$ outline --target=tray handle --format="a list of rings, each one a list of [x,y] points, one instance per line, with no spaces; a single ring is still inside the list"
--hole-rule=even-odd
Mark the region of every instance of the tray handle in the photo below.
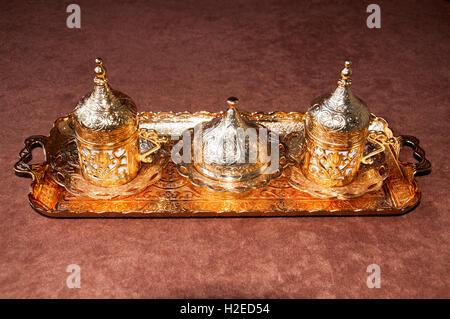
[[[15,173],[29,175],[34,179],[35,177],[35,171],[34,167],[41,164],[36,164],[32,165],[28,164],[32,158],[32,150],[36,147],[41,147],[44,153],[44,157],[46,160],[46,152],[45,145],[48,139],[48,137],[41,135],[34,135],[26,138],[24,142],[25,146],[19,153],[19,161],[15,163],[14,167]]]
[[[407,146],[413,149],[414,153],[413,154],[415,158],[420,162],[413,164],[414,171],[414,175],[420,175],[429,173],[431,170],[431,163],[426,157],[425,150],[419,146],[420,142],[416,137],[408,135],[401,135],[397,138],[401,146]]]

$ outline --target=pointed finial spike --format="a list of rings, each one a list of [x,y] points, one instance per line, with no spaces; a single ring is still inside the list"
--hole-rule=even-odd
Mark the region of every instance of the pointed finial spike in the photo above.
[[[230,108],[235,108],[239,101],[240,100],[236,97],[229,97],[227,100],[227,104],[228,104]]]
[[[96,58],[95,61],[96,65],[97,65],[94,70],[96,77],[94,80],[94,82],[98,85],[105,85],[107,82],[108,81],[106,77],[106,70],[104,66],[103,65],[103,60],[100,58]]]
[[[347,86],[347,87],[351,86],[351,80],[352,72],[351,68],[352,62],[348,60],[344,62],[344,68],[341,72],[341,78],[338,82],[338,85],[341,86]]]

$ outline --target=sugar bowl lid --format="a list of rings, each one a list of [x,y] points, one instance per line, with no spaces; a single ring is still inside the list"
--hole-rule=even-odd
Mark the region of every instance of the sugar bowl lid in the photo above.
[[[196,168],[206,175],[213,178],[230,180],[231,179],[245,179],[258,173],[260,169],[266,165],[265,155],[262,151],[263,147],[267,147],[267,139],[260,134],[261,125],[253,122],[241,115],[236,106],[239,100],[234,97],[227,98],[228,109],[224,114],[206,123],[203,123],[199,129],[194,130],[194,161]]]
[[[96,63],[94,83],[95,83],[93,91],[81,98],[72,114],[75,121],[75,129],[83,130],[102,131],[109,132],[114,131],[119,128],[125,132],[126,131],[131,134],[137,129],[137,109],[135,103],[126,95],[110,87],[109,82],[106,76],[106,70],[100,57],[95,60]],[[124,130],[124,126],[129,127]]]
[[[337,88],[330,94],[318,98],[314,100],[311,107],[307,113],[307,121],[311,125],[316,125],[325,130],[340,132],[349,132],[363,129],[369,126],[370,118],[370,112],[365,102],[353,94],[351,88],[352,82],[351,78],[352,74],[351,65],[351,61],[345,61],[344,68],[341,72],[341,78],[338,82]]]
[[[260,126],[241,116],[240,112],[235,108],[239,100],[235,97],[231,97],[226,100],[230,108],[223,115],[218,117],[203,125],[202,130],[196,137],[201,139],[203,146],[202,150],[203,160],[209,164],[226,165],[233,165],[239,161],[239,156],[243,155],[247,149],[258,145],[246,145],[245,141],[239,138],[238,133],[240,130],[244,131],[250,128],[258,130]]]

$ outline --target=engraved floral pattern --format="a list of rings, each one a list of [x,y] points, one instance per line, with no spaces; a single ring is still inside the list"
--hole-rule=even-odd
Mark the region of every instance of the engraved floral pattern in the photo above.
[[[329,111],[323,111],[317,114],[317,119],[321,125],[322,125],[328,128],[338,131],[343,130],[346,126],[346,121],[345,117],[341,114],[335,113],[333,113]]]
[[[344,180],[351,177],[356,172],[357,156],[356,150],[344,151],[336,151],[326,150],[318,146],[317,145],[311,155],[309,170],[310,173],[317,178],[325,180]]]
[[[118,179],[124,177],[128,174],[127,153],[124,148],[118,148],[114,150],[91,150],[80,145],[80,153],[82,168],[86,174],[87,174],[98,179]]]

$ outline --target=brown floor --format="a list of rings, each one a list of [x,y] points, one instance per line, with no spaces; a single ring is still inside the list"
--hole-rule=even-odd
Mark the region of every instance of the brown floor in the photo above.
[[[450,22],[450,3],[446,1],[377,1],[381,8],[381,29],[367,29],[366,24],[368,1],[222,1],[132,1],[77,1],[82,10],[80,31],[65,26],[67,2],[0,2],[0,98],[1,152],[0,297],[24,298],[187,297],[387,298],[450,297],[449,258],[449,175],[448,154]],[[234,95],[241,99],[241,109],[249,111],[306,111],[312,97],[333,90],[344,59],[353,60],[353,91],[367,102],[372,112],[387,119],[396,134],[409,134],[419,137],[433,165],[433,173],[417,178],[423,194],[422,204],[409,214],[399,217],[327,218],[129,220],[59,220],[42,217],[28,206],[27,197],[30,180],[15,176],[12,168],[26,137],[35,134],[47,134],[56,118],[70,112],[81,96],[92,88],[93,58],[103,56],[113,86],[133,97],[141,111],[223,110],[226,97]],[[74,263],[80,265],[82,274],[81,289],[67,289],[66,284],[66,266]],[[373,262],[381,266],[381,289],[368,289],[366,267]]]

